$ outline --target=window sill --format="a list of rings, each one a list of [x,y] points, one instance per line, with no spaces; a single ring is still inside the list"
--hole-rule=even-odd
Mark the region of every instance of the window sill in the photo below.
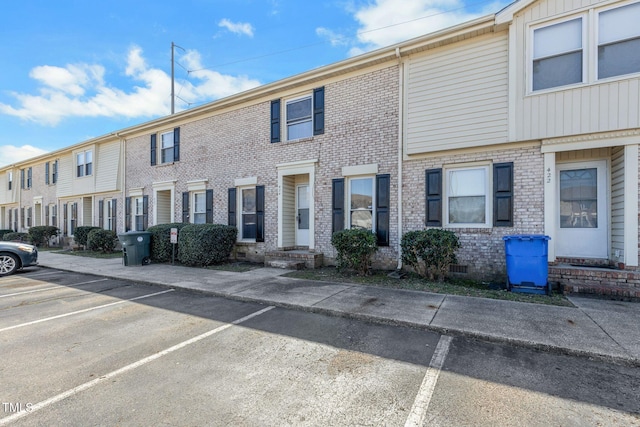
[[[291,144],[308,142],[313,141],[315,137],[313,136],[309,136],[311,137],[306,137],[297,139],[287,140],[281,141],[279,144]],[[273,143],[277,145],[278,143]]]

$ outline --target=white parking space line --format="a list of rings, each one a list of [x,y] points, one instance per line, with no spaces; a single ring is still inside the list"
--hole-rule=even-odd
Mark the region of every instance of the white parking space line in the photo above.
[[[406,422],[405,427],[423,426],[427,412],[439,375],[448,353],[452,337],[443,335],[440,339],[431,360],[423,381],[417,394]]]
[[[72,312],[50,317],[37,320],[4,328],[0,329],[0,333],[10,330],[32,325],[48,321],[66,317],[87,312],[107,307],[121,304],[147,298],[154,296],[163,294],[174,291],[174,289],[171,289],[163,291],[154,293],[133,298],[102,305]]]
[[[262,314],[276,307],[273,306],[268,306],[268,307],[209,331],[144,358],[86,383],[80,385],[50,398],[30,406],[28,411],[20,412],[5,418],[0,418],[0,426],[6,425],[46,407],[91,388],[103,382],[111,379],[119,375],[142,366],[161,357],[171,353],[223,331],[234,325],[237,325]]]
[[[9,294],[4,295],[0,295],[0,298],[10,297],[15,296],[34,293],[47,291],[51,290],[64,289],[71,287],[100,282],[110,280],[106,278],[74,284],[64,286],[60,286],[45,288],[34,290],[20,292]]]

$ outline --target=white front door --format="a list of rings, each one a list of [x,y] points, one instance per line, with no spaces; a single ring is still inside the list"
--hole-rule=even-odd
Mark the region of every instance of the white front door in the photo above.
[[[309,184],[301,184],[296,186],[296,246],[309,246],[309,229],[310,203]]]
[[[608,220],[607,162],[603,160],[561,164],[557,164],[558,178],[559,213],[557,236],[555,244],[556,254],[561,257],[578,258],[608,258],[609,253],[608,236],[609,225]]]

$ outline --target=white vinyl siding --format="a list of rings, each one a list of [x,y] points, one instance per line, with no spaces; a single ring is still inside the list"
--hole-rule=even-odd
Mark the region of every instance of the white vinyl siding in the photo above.
[[[97,153],[95,161],[95,176],[96,174],[95,192],[119,191],[120,167],[120,143],[116,141],[108,143],[100,144],[97,148]]]
[[[480,37],[469,42],[461,42],[455,46],[450,45],[419,56],[411,57],[407,63],[406,74],[405,126],[407,154],[414,154],[479,146],[507,142],[508,96],[508,52],[507,33],[503,33]]]
[[[295,221],[296,217],[295,194],[295,176],[282,176],[283,187],[282,192],[283,214],[282,219],[283,223],[282,230],[283,234],[282,239],[283,246],[295,246]]]
[[[612,148],[611,163],[611,252],[613,260],[617,260],[615,256],[617,250],[624,251],[624,149],[620,147]]]
[[[73,195],[73,183],[75,175],[75,170],[73,157],[69,154],[68,155],[60,157],[59,162],[58,170],[59,176],[56,188],[56,194],[58,198],[65,197]]]

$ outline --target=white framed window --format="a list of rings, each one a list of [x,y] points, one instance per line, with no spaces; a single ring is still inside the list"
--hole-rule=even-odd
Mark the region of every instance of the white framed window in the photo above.
[[[598,15],[597,78],[601,79],[640,72],[640,2],[638,2],[615,8],[600,11]]]
[[[240,239],[245,240],[255,240],[257,235],[257,220],[256,197],[256,187],[246,187],[242,188],[239,188],[240,193],[240,197],[238,198],[240,218],[240,225],[239,229],[240,233]]]
[[[86,151],[80,152],[76,154],[76,165],[77,171],[76,176],[79,177],[88,176],[92,175],[92,150],[88,150]]]
[[[8,183],[8,190],[12,190],[13,184],[13,173],[14,172],[10,171],[6,174],[8,175],[7,179]]]
[[[375,193],[375,176],[367,176],[365,177],[354,177],[348,179],[348,196],[347,201],[349,209],[348,224],[348,228],[361,228],[369,230],[375,230],[375,211],[374,207]]]
[[[49,207],[49,215],[50,213],[49,220],[49,224],[46,225],[48,225],[57,227],[57,205],[55,204],[50,204]]]
[[[106,200],[104,209],[105,209],[104,215],[105,221],[105,229],[115,231],[114,227],[115,223],[115,213],[113,199]]]
[[[491,221],[491,182],[488,164],[480,166],[474,166],[450,168],[445,169],[444,185],[445,193],[445,225],[452,227],[491,227]]]
[[[583,16],[573,19],[534,29],[533,34],[532,77],[532,90],[536,91],[574,84],[583,83],[586,57],[584,53],[584,33]]]
[[[136,197],[133,199],[134,223],[134,231],[144,231],[144,214],[143,201],[143,197]]]
[[[195,192],[191,194],[193,198],[192,201],[193,210],[192,213],[192,222],[195,224],[206,224],[206,192]]]
[[[174,162],[174,131],[169,131],[171,132],[166,132],[161,134],[161,163],[170,163]]]
[[[313,136],[313,122],[312,118],[313,114],[313,98],[311,94],[309,95],[285,101],[285,112],[287,132],[287,140],[294,140]]]

